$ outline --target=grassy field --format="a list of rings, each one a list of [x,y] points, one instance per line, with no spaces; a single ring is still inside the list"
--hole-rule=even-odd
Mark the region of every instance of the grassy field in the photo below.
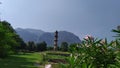
[[[68,54],[67,55],[69,54],[66,52],[61,52],[57,51],[59,52],[49,51],[45,51],[47,52],[40,52],[30,53],[22,54],[12,55],[3,59],[0,59],[0,68],[45,68],[43,67],[47,64],[51,64],[52,66],[52,68],[59,68],[59,65],[61,64],[58,64],[62,62],[57,61],[57,63],[51,62],[49,61],[52,60],[57,60],[55,59],[60,60],[58,59],[66,60],[64,59],[68,57],[64,56],[64,54]],[[45,54],[47,55],[44,55]]]
[[[47,60],[46,64],[51,64],[52,66],[52,68],[61,68],[61,64],[66,64],[66,61],[67,57],[71,54],[67,52],[55,51],[45,51],[47,52],[43,52],[43,55],[45,53],[46,54],[44,58],[45,60],[46,62]]]
[[[45,54],[46,52],[46,57],[49,59],[63,59],[67,58],[67,57],[69,54],[68,52],[55,51],[46,51]],[[67,55],[67,56],[66,56],[66,55]]]
[[[35,63],[41,63],[42,61],[42,55],[39,54],[41,53],[28,53],[24,54],[12,55],[4,59],[0,59],[0,68],[39,68],[35,66]]]

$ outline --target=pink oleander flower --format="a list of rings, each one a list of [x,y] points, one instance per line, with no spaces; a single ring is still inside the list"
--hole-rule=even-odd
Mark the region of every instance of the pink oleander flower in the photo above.
[[[101,44],[105,44],[105,40],[104,39],[100,41]]]
[[[86,40],[90,40],[88,39],[93,40],[94,40],[94,37],[90,35],[86,35],[84,39]]]

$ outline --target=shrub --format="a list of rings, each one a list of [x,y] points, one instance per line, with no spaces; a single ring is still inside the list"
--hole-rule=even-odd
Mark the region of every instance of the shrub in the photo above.
[[[37,44],[37,51],[43,51],[47,50],[47,45],[45,41],[42,42]]]
[[[61,48],[61,51],[68,51],[68,43],[66,42],[62,42],[61,46],[60,50]]]
[[[70,46],[70,50],[69,51],[71,52],[71,56],[67,59],[68,63],[69,64],[64,67],[67,68],[102,68],[100,67],[105,68],[111,67],[110,68],[115,66],[115,68],[117,63],[118,65],[118,61],[116,59],[120,60],[116,57],[118,57],[116,53],[115,52],[117,51],[116,46],[115,48],[113,42],[108,43],[106,39],[105,38],[104,43],[101,43],[101,40],[96,40],[98,39],[93,40],[89,39],[90,40],[84,40],[81,44],[73,45]]]

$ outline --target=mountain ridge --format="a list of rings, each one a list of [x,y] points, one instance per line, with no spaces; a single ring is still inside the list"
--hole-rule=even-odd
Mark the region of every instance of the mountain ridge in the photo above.
[[[16,28],[15,31],[16,31],[18,35],[20,35],[21,38],[26,42],[30,41],[34,41],[36,43],[40,42],[45,41],[48,45],[49,46],[53,45],[54,41],[54,32],[46,32],[42,30],[36,29],[27,28],[27,29],[20,28]],[[77,43],[81,43],[81,41],[78,36],[77,37],[74,33],[66,31],[58,31],[58,45],[59,45],[63,42],[67,42],[68,44]]]

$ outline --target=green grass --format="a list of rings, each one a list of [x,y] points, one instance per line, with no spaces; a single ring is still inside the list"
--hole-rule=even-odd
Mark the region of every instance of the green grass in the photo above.
[[[47,58],[52,59],[65,59],[66,57],[65,56],[55,55],[47,55]]]
[[[47,51],[44,53],[53,54],[71,54],[69,52],[65,52],[59,51]]]
[[[3,59],[0,59],[0,68],[45,68],[43,67],[47,64],[52,64],[52,68],[59,68],[60,66],[60,64],[58,63],[55,64],[47,61],[50,59],[64,59],[68,57],[60,55],[58,54],[70,54],[66,52],[55,51],[57,52],[53,51],[48,51],[46,52],[32,53],[20,54],[16,55],[12,55]],[[36,63],[40,64],[40,67],[36,67],[35,64]],[[47,55],[44,55],[45,54]]]
[[[41,53],[26,53],[26,54],[12,55],[4,59],[0,59],[0,68],[38,68],[34,65],[37,61],[37,63],[41,63],[43,59],[42,60],[42,55],[39,54]]]
[[[58,63],[48,62],[49,60],[53,60],[60,59],[65,60],[69,57],[65,55],[69,55],[71,54],[67,52],[55,51],[47,51],[42,53],[46,55],[44,57],[46,61],[46,64],[52,64],[52,68],[61,68],[61,65],[62,63],[58,61]]]
[[[65,54],[69,55],[69,53],[67,52],[55,51],[47,51],[42,53],[45,54],[45,57],[43,57],[49,60],[50,59],[66,59],[67,57],[63,55],[67,55]]]

